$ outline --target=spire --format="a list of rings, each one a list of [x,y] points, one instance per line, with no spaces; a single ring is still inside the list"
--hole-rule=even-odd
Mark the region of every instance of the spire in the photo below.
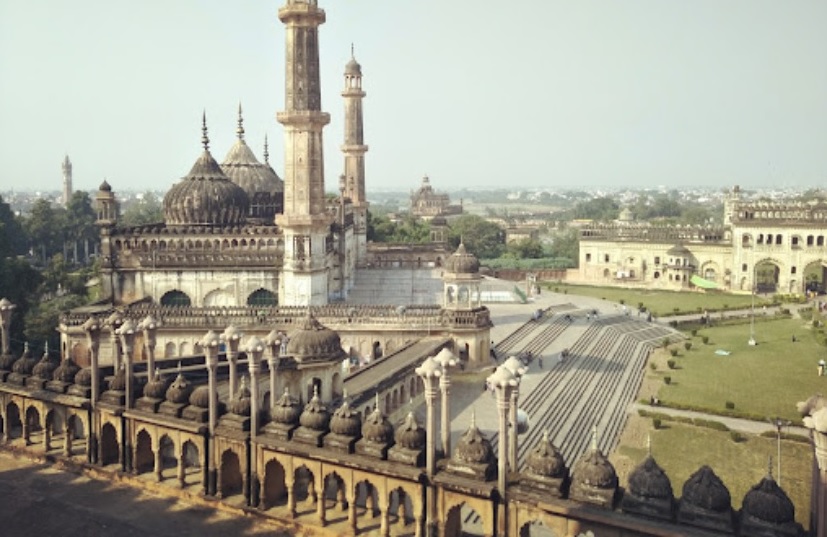
[[[351,42],[351,58],[354,59],[355,59],[354,46],[353,42],[352,44]]]
[[[543,433],[542,441],[545,443],[549,442],[549,432],[547,428]]]
[[[592,440],[591,444],[592,450],[598,450],[597,435],[597,426],[593,424],[592,431]]]
[[[476,417],[475,408],[472,408],[472,412],[471,416],[469,429],[473,429],[476,428]]]
[[[238,120],[237,135],[239,140],[243,140],[244,138],[243,118],[242,111],[242,106],[239,101],[238,110]]]
[[[263,151],[264,163],[269,166],[269,156],[268,139],[267,134],[265,134],[264,141],[264,153]]]
[[[209,144],[208,131],[206,123],[206,114],[205,109],[202,113],[202,138],[201,140],[205,151],[209,151]]]
[[[773,468],[772,459],[772,455],[769,455],[768,460],[768,477],[772,478],[772,466]]]
[[[651,436],[650,434],[647,434],[647,443],[646,445],[647,449],[647,453],[651,458],[652,453]]]
[[[375,410],[378,414],[380,411],[380,401],[378,392],[376,392],[375,397]]]

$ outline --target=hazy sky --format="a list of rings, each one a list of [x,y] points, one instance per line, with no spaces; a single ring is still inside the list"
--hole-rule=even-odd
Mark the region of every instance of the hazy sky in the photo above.
[[[332,115],[325,133],[326,185],[332,191],[342,168],[343,71],[353,41],[364,75],[368,189],[414,189],[427,172],[437,189],[515,187],[573,188],[672,185],[728,186],[736,183],[748,188],[777,185],[827,186],[827,3],[823,0],[599,0],[449,1],[319,0],[329,21],[320,28],[323,109]],[[283,0],[0,0],[0,189],[60,189],[62,157],[68,152],[74,165],[75,189],[93,189],[106,177],[116,190],[166,189],[187,173],[200,152],[200,117],[206,108],[213,155],[222,161],[235,136],[237,103],[243,102],[247,140],[261,160],[264,133],[270,136],[271,165],[282,174],[282,131],[274,116],[284,105],[284,30],[276,15]]]

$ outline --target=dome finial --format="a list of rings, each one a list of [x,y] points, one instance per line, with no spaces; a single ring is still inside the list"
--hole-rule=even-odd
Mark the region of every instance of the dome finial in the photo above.
[[[472,408],[472,411],[471,416],[469,429],[473,429],[476,428],[476,415],[475,408]]]
[[[544,429],[542,440],[544,442],[548,442],[549,440],[549,432],[547,428],[545,431]]]
[[[378,392],[376,392],[375,397],[375,411],[378,412],[380,411],[380,401]]]
[[[208,131],[206,123],[206,114],[205,109],[202,113],[202,138],[201,140],[205,151],[209,151],[209,144]]]
[[[598,450],[597,433],[597,426],[593,424],[592,431],[592,439],[591,444],[592,450]]]
[[[347,402],[348,396],[347,389],[345,388],[343,388],[343,392],[342,397],[343,401]]]
[[[241,102],[239,102],[238,109],[238,122],[237,133],[239,141],[244,139],[243,117],[242,112],[242,107]]]
[[[313,389],[313,397],[314,399],[318,399],[319,395],[319,388],[318,384],[314,384]]]
[[[647,453],[650,457],[652,454],[651,434],[647,434],[647,443],[646,445],[647,449]]]
[[[264,163],[269,166],[269,154],[268,137],[266,133],[265,132],[264,143],[264,153],[263,151]]]
[[[772,472],[772,468],[773,466],[772,461],[772,455],[769,455],[768,460],[768,477],[772,478],[773,477]]]

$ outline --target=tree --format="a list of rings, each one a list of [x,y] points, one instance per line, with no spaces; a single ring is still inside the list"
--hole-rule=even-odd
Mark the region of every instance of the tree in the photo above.
[[[525,238],[515,241],[509,242],[506,246],[507,253],[518,259],[535,259],[543,257],[544,254],[543,247],[538,239]]]
[[[574,217],[577,219],[588,219],[604,221],[614,220],[618,217],[619,211],[619,205],[615,200],[609,197],[599,197],[586,201],[578,202],[574,209]]]
[[[84,244],[84,262],[89,258],[89,243],[97,241],[98,233],[95,225],[96,217],[89,194],[83,191],[75,191],[67,204],[65,233],[67,242],[71,249],[73,262],[80,263],[78,251],[79,244]]]
[[[62,211],[55,210],[49,201],[41,198],[34,203],[29,217],[25,221],[24,226],[30,240],[31,245],[41,262],[45,264],[46,260],[56,253],[61,252],[63,244],[63,232],[65,219]]]
[[[163,222],[164,218],[163,211],[163,206],[155,194],[150,191],[146,191],[141,198],[133,201],[126,207],[119,220],[119,223],[125,226],[138,226]]]
[[[547,246],[545,255],[549,257],[558,258],[567,258],[573,261],[574,266],[577,266],[579,258],[579,233],[577,229],[569,228],[556,233],[553,238],[551,245]]]
[[[52,349],[58,349],[60,344],[59,335],[56,329],[61,313],[80,306],[86,302],[84,297],[72,293],[46,301],[39,302],[25,312],[25,336],[28,341],[47,341]]]
[[[464,242],[466,249],[481,259],[493,259],[501,256],[505,250],[504,237],[506,233],[498,226],[477,215],[467,214],[450,221],[449,241],[453,247],[457,247],[461,239]]]
[[[28,246],[28,242],[22,226],[12,211],[10,205],[3,200],[2,196],[0,196],[0,260],[7,257],[26,254]]]

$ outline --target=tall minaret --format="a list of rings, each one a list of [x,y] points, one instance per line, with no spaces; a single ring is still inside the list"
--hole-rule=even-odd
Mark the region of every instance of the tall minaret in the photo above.
[[[286,50],[285,111],[277,113],[277,119],[284,127],[285,156],[284,165],[284,213],[276,216],[276,223],[283,229],[285,246],[283,269],[279,283],[280,303],[284,305],[317,305],[328,303],[328,284],[327,241],[330,219],[326,212],[325,202],[322,130],[329,121],[329,115],[321,111],[319,63],[318,28],[325,20],[325,12],[317,7],[317,0],[286,0],[286,5],[279,9],[279,19],[286,25]]]
[[[64,206],[67,206],[72,196],[73,191],[72,182],[72,165],[68,155],[66,155],[62,164],[63,180],[63,189],[62,202]]]
[[[367,217],[368,203],[366,199],[364,154],[368,151],[368,146],[364,144],[362,99],[367,95],[362,89],[362,74],[360,64],[356,61],[351,47],[351,59],[345,67],[345,87],[342,93],[345,106],[345,125],[344,142],[341,148],[344,155],[345,195],[351,199],[353,204],[354,228],[354,234],[356,245],[356,263],[359,267],[364,264],[367,254]]]

